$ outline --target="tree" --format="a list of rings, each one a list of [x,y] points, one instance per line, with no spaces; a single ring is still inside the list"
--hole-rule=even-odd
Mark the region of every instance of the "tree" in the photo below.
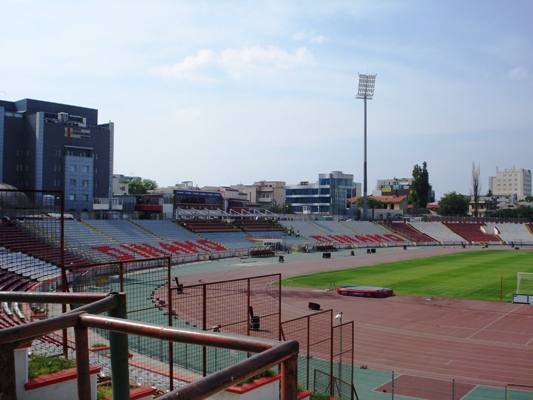
[[[530,220],[528,221],[533,221],[533,207],[529,206],[521,206],[516,208],[510,209],[502,209],[497,211],[497,216],[501,218],[522,218]]]
[[[533,202],[533,196],[526,196],[523,200],[523,201],[528,202]]]
[[[131,194],[143,194],[147,193],[146,189],[142,183],[141,181],[131,181],[126,183],[128,183],[128,193]]]
[[[424,160],[422,167],[418,165],[418,164],[414,166],[413,173],[413,179],[411,187],[411,203],[414,208],[426,208],[428,201],[430,193],[431,187],[429,183],[429,175],[427,169],[427,164]]]
[[[380,209],[384,208],[384,206],[382,202],[370,196],[371,197],[367,197],[367,207],[371,209]],[[362,197],[361,197],[356,200],[355,205],[358,207],[363,207],[364,198]]]
[[[158,185],[157,184],[154,180],[146,179],[145,178],[142,182],[147,191],[157,189]]]
[[[128,194],[146,194],[150,190],[156,189],[158,187],[155,181],[148,179],[146,179],[141,181],[135,180],[128,181],[128,180],[121,181],[121,183],[128,183]]]
[[[474,204],[473,209],[473,216],[478,217],[479,202],[481,189],[480,176],[480,166],[475,164],[473,161],[472,166],[472,176],[471,174],[472,179],[471,196]]]
[[[444,215],[455,215],[464,216],[468,215],[469,203],[470,202],[468,197],[458,194],[454,191],[446,194],[441,199],[439,205],[439,214]]]

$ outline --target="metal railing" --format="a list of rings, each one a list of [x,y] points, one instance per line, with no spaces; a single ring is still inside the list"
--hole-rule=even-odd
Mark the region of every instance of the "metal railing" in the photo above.
[[[110,347],[113,399],[129,399],[128,342],[128,334],[150,337],[165,341],[182,343],[242,351],[256,354],[244,360],[163,395],[159,399],[205,399],[234,385],[276,365],[281,364],[281,381],[280,400],[296,399],[297,395],[297,360],[299,345],[297,341],[282,342],[274,340],[238,335],[169,327],[160,325],[126,320],[126,299],[123,293],[98,294],[86,293],[42,293],[20,292],[0,292],[0,301],[67,304],[85,304],[80,307],[52,318],[0,330],[0,391],[3,395],[2,399],[16,400],[15,361],[14,352],[16,348],[33,340],[55,331],[70,328],[74,329],[76,354],[78,399],[83,400],[92,399],[90,381],[88,328],[99,328],[110,332]],[[94,315],[107,311],[111,316]]]

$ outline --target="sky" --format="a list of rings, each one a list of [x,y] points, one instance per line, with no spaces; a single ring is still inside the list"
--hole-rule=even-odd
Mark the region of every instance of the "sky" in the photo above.
[[[294,184],[304,181],[316,182],[320,173],[339,171],[354,175],[355,182],[364,182],[364,101],[356,99],[359,74],[377,74],[374,98],[367,101],[367,155],[369,195],[379,179],[412,177],[413,167],[425,163],[438,200],[449,192],[470,193],[473,163],[480,168],[481,194],[489,191],[488,178],[507,168],[533,168],[533,0],[461,0],[241,1],[119,0],[65,1],[0,0],[0,99],[10,101],[28,98],[99,109],[99,123],[115,123],[114,173],[154,179],[161,188],[188,180],[199,186],[225,186],[271,180]]]

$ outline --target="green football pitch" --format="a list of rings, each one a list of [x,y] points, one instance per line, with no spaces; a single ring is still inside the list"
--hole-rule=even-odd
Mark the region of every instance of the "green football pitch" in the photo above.
[[[481,250],[476,251],[368,266],[299,276],[283,279],[282,284],[286,286],[295,286],[328,289],[333,289],[338,286],[358,285],[393,288],[395,294],[498,301],[511,302],[517,286],[517,272],[533,272],[533,251],[497,250]],[[521,289],[522,294],[533,294],[533,281],[522,281]]]

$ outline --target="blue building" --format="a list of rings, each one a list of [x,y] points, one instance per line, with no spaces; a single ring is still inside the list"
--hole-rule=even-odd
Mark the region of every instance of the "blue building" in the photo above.
[[[301,182],[296,185],[286,185],[286,202],[292,205],[293,212],[301,214],[317,214],[340,215],[346,215],[350,206],[347,200],[352,197],[358,195],[357,190],[357,184],[354,183],[352,174],[345,174],[340,171],[333,171],[333,172],[319,174],[317,183]]]
[[[80,211],[85,210],[92,211],[93,197],[112,197],[114,134],[114,124],[110,122],[106,124],[98,124],[98,110],[89,108],[29,99],[25,99],[13,102],[0,101],[0,181],[22,190],[64,191],[65,205],[66,210]]]

